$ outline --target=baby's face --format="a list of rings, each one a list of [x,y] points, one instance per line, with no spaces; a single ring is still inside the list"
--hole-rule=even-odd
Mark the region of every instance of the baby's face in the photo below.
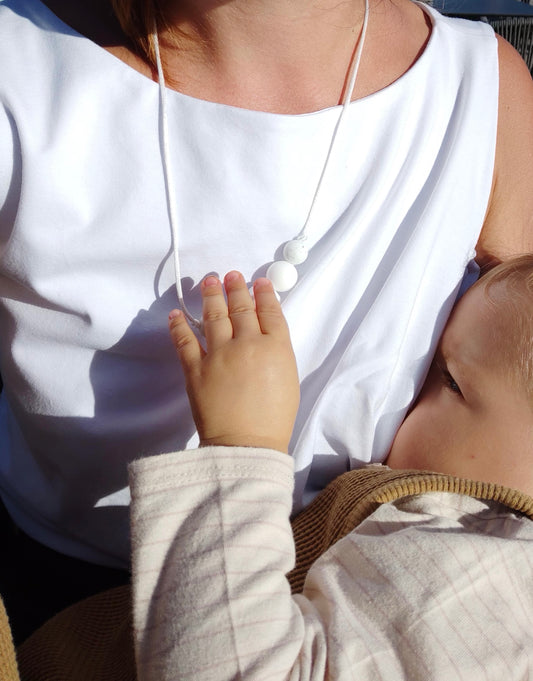
[[[387,462],[390,467],[423,469],[502,484],[533,494],[533,476],[530,472],[533,449],[533,411],[524,388],[520,386],[500,356],[501,343],[505,341],[505,325],[512,322],[512,317],[504,313],[501,305],[495,306],[488,301],[483,284],[478,284],[459,301],[441,338],[436,356],[416,404],[398,431]]]

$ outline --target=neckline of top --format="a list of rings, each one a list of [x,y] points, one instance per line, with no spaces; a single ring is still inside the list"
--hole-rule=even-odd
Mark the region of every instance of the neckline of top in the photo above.
[[[69,25],[59,17],[41,0],[25,0],[28,4],[33,4],[40,15],[45,17],[49,26],[55,26],[63,33],[83,40],[96,54],[114,64],[114,68],[141,82],[147,83],[149,87],[153,88],[154,94],[158,94],[159,88],[158,83],[133,67]],[[370,101],[377,97],[384,96],[410,81],[429,59],[435,40],[435,34],[438,28],[435,18],[437,11],[429,6],[422,0],[413,0],[426,14],[429,18],[431,23],[431,31],[423,50],[411,67],[395,80],[389,84],[363,97],[353,100],[348,107],[348,112],[357,106]],[[199,98],[181,92],[167,86],[168,96],[172,99],[185,101],[192,105],[219,108],[244,115],[254,115],[268,117],[272,119],[299,119],[309,117],[315,117],[321,114],[328,115],[338,111],[342,104],[335,105],[314,111],[299,113],[279,113],[247,108]]]

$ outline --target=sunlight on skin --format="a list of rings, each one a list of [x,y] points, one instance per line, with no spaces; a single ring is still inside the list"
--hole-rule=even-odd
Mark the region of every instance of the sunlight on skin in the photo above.
[[[488,299],[484,285],[480,282],[459,301],[441,338],[436,356],[416,404],[401,426],[394,441],[387,463],[390,467],[425,469],[488,482],[503,484],[533,494],[533,479],[531,462],[533,454],[533,411],[527,394],[500,356],[506,336],[505,328],[511,321],[505,313],[505,305],[493,305]]]

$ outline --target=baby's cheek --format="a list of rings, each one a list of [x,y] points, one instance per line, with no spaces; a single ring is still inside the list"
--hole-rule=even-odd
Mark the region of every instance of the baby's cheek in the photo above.
[[[439,459],[443,455],[443,451],[447,446],[449,435],[445,424],[440,417],[439,411],[434,401],[423,397],[408,416],[401,426],[393,443],[388,461],[388,465],[394,468],[403,468],[432,469],[435,459]]]
[[[424,445],[419,433],[418,421],[416,418],[411,419],[412,413],[402,424],[394,440],[387,462],[388,465],[394,468],[411,468],[416,467],[415,463],[420,456],[421,449]]]

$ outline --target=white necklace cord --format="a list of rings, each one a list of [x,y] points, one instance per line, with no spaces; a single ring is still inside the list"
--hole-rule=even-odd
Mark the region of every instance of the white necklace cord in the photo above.
[[[181,270],[180,266],[175,194],[174,189],[174,179],[169,146],[168,115],[166,85],[159,46],[157,25],[154,25],[153,35],[158,76],[160,103],[160,122],[162,134],[162,155],[168,214],[171,230],[173,258],[175,273],[175,283],[179,306],[191,324],[201,330],[201,322],[192,315],[185,304],[181,281]]]
[[[369,12],[369,0],[365,0],[365,9],[363,23],[357,48],[352,58],[349,69],[349,75],[347,88],[343,99],[341,112],[337,121],[328,150],[323,168],[314,194],[306,220],[301,230],[296,239],[307,240],[307,228],[327,170],[337,136],[343,120],[350,104],[354,89],[359,68],[367,31]]]
[[[267,276],[273,280],[274,288],[279,291],[288,290],[294,286],[298,277],[295,265],[303,262],[307,256],[306,242],[308,237],[307,231],[323,182],[340,128],[351,101],[359,68],[367,31],[369,12],[369,0],[365,0],[365,9],[361,33],[349,67],[348,84],[343,99],[341,111],[334,129],[321,174],[316,187],[304,225],[296,237],[287,243],[284,252],[284,260],[275,262],[268,269]],[[175,273],[175,282],[179,306],[191,324],[201,331],[202,323],[192,315],[185,304],[182,287],[175,199],[173,172],[170,153],[166,84],[160,51],[157,26],[154,21],[153,35],[159,87],[160,103],[160,118],[163,167],[169,219],[171,231],[173,256]],[[277,285],[275,279],[279,280]]]

